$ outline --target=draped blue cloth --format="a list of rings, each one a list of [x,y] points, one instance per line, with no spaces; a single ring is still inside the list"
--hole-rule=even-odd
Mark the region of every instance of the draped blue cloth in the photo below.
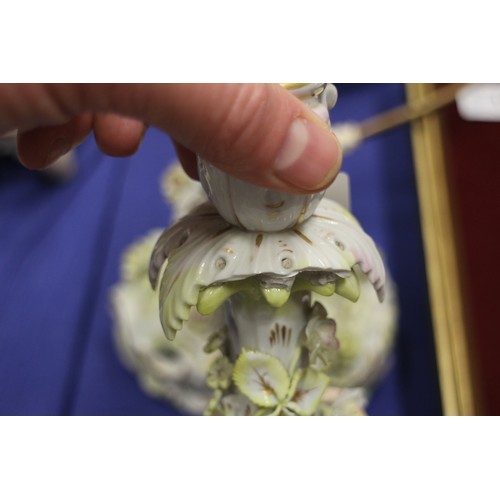
[[[159,179],[165,168],[175,157],[169,138],[157,130],[149,130],[138,153],[127,159],[109,158],[100,153],[92,138],[77,149],[79,169],[76,178],[65,184],[52,184],[38,174],[26,170],[7,159],[0,159],[0,415],[181,415],[181,411],[170,404],[153,399],[142,392],[134,376],[123,367],[118,358],[113,341],[108,290],[119,280],[120,257],[125,248],[152,228],[168,226],[171,214],[160,193]],[[401,312],[396,346],[391,367],[373,395],[369,408],[371,415],[439,415],[441,407],[429,308],[409,131],[407,127],[401,127],[366,142],[344,161],[344,169],[351,177],[352,211],[381,248],[398,288]],[[339,101],[332,113],[333,122],[362,119],[404,102],[404,87],[399,84],[339,85]]]

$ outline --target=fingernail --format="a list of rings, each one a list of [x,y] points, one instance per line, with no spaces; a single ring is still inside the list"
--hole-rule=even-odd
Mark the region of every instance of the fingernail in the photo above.
[[[302,118],[297,118],[290,126],[280,152],[277,157],[274,166],[274,174],[279,180],[295,187],[309,191],[319,190],[328,186],[336,176],[340,168],[341,158],[341,153],[339,145],[333,133],[327,128]]]
[[[47,155],[45,162],[45,168],[53,163],[59,158],[68,152],[71,148],[71,142],[66,138],[62,137],[55,140],[52,144]]]

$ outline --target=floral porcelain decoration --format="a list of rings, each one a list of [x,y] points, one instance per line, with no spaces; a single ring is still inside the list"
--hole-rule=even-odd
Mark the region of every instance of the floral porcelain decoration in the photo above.
[[[113,294],[117,319],[116,338],[125,361],[137,372],[144,387],[151,393],[170,399],[191,411],[198,412],[203,404],[206,415],[351,415],[364,414],[371,387],[384,372],[394,335],[396,319],[396,302],[393,284],[386,277],[382,259],[374,243],[347,209],[322,194],[304,196],[284,194],[245,183],[217,170],[203,159],[199,159],[200,178],[209,201],[196,183],[187,179],[179,167],[169,169],[163,186],[179,220],[159,236],[152,252],[148,276],[157,293],[145,290],[144,271],[147,249],[152,247],[154,234],[127,253],[129,265],[134,256],[140,261],[141,273],[126,274]],[[287,84],[290,91],[303,100],[328,122],[328,111],[336,102],[336,90],[331,84]],[[136,293],[128,313],[143,321],[143,327],[124,317],[125,306]],[[160,341],[161,327],[169,340]]]

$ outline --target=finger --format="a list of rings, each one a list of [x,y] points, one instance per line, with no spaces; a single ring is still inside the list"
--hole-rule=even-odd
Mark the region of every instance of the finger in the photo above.
[[[187,149],[197,153],[223,170],[250,182],[285,191],[302,192],[314,192],[323,189],[332,182],[339,170],[341,161],[340,147],[334,136],[309,108],[278,85],[252,84],[242,85],[220,84],[196,84],[188,85],[148,85],[147,101],[143,103],[141,112],[146,114],[148,122],[161,128]],[[112,89],[114,102],[118,105],[125,105],[130,113],[139,112],[133,108],[139,101],[143,88],[136,86],[127,87],[117,86]]]
[[[144,123],[134,119],[112,114],[99,114],[94,117],[94,132],[97,144],[103,152],[111,156],[123,157],[131,155],[136,152],[140,145],[147,128]]]
[[[19,84],[0,84],[0,134],[15,129],[22,132],[38,128],[65,124],[78,115],[84,113],[83,101],[79,96],[78,87],[73,85]]]
[[[199,179],[198,175],[197,162],[196,155],[191,151],[186,148],[180,144],[176,142],[174,142],[175,149],[180,162],[186,172],[192,179],[197,180]]]
[[[41,84],[20,86],[12,85],[0,86],[0,109],[7,112],[0,116],[0,131],[15,128],[31,128],[49,123],[62,123],[84,111],[109,112],[132,117],[161,129],[186,148],[202,156],[220,168],[242,179],[271,188],[294,192],[311,192],[318,191],[329,185],[339,171],[341,160],[340,148],[334,136],[305,105],[278,85],[266,84]]]
[[[84,114],[62,125],[44,127],[25,132],[18,132],[17,141],[18,156],[21,162],[29,168],[36,169],[45,168],[67,153],[74,147],[81,143],[88,135],[92,128],[92,114]]]

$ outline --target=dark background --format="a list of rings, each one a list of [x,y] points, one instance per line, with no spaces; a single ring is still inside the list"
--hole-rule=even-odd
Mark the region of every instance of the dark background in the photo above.
[[[442,114],[441,119],[445,158],[457,239],[457,248],[462,276],[465,314],[467,322],[469,357],[472,361],[475,392],[479,415],[500,415],[500,364],[497,359],[500,348],[500,330],[496,316],[499,310],[499,298],[498,285],[500,277],[499,252],[500,242],[500,122],[472,122],[461,119],[455,106],[449,106]]]

